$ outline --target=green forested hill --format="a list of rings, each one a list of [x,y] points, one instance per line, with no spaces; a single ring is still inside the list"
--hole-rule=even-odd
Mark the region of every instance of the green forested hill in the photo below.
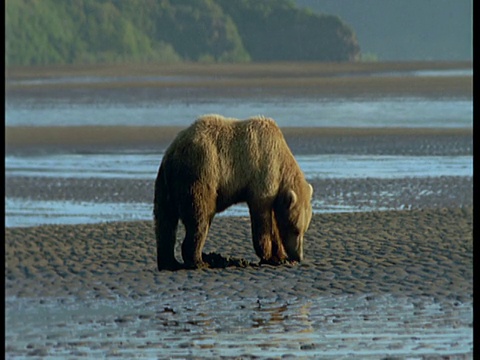
[[[298,9],[291,0],[129,0],[6,0],[6,65],[71,64],[113,62],[174,62],[183,61],[230,62],[288,60],[345,61],[356,60],[360,51],[354,31],[336,16],[318,15],[306,9]]]

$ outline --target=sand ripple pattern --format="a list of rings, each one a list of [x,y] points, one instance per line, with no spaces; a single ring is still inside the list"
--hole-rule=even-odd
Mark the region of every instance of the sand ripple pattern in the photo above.
[[[234,267],[193,271],[159,272],[155,269],[154,235],[151,222],[112,223],[93,225],[7,228],[5,241],[6,336],[7,354],[20,357],[29,355],[92,356],[102,354],[146,358],[154,356],[205,357],[302,356],[328,356],[336,358],[355,353],[366,356],[449,355],[470,358],[473,346],[472,324],[473,264],[472,207],[465,208],[315,215],[306,239],[305,262],[299,265]],[[256,261],[250,238],[250,224],[248,218],[215,218],[205,251]]]

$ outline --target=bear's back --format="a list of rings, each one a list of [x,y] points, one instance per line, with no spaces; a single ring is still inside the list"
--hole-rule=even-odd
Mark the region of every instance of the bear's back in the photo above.
[[[220,115],[206,115],[199,118],[189,127],[180,132],[165,154],[163,161],[173,183],[179,183],[180,179],[184,182],[193,179],[199,179],[222,195],[218,201],[217,208],[222,209],[229,204],[245,200],[246,193],[262,196],[274,196],[280,183],[284,182],[285,175],[289,178],[296,177],[300,170],[279,128],[274,120],[260,116],[242,120],[227,118]]]
[[[219,155],[235,157],[243,155],[257,157],[261,157],[267,154],[289,151],[288,147],[281,131],[274,120],[261,116],[252,117],[245,120],[240,120],[232,118],[228,118],[215,114],[200,116],[193,124],[179,133],[173,144],[172,148],[178,150],[182,147],[189,154],[188,148],[204,149],[207,153],[215,153]]]
[[[266,141],[265,145],[274,140],[284,139],[279,127],[273,119],[261,116],[257,116],[244,120],[240,120],[232,118],[228,118],[215,114],[200,116],[191,126],[191,133],[193,136],[206,137],[214,141],[226,141],[230,142],[234,140],[245,142],[246,146],[251,146],[248,141]]]
[[[255,157],[261,157],[267,154],[289,152],[289,149],[281,131],[274,120],[261,116],[252,117],[245,120],[240,120],[232,118],[228,118],[215,114],[200,116],[193,124],[179,133],[170,147],[168,153],[173,151],[179,155],[182,153],[185,155],[191,152],[193,148],[202,149],[209,153],[215,153],[219,155],[241,156],[241,154],[248,155]]]

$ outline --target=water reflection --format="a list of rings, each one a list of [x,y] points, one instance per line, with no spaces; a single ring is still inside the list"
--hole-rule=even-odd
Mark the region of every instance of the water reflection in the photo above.
[[[258,299],[257,302],[258,306],[253,316],[253,323],[252,327],[267,333],[279,333],[294,332],[300,334],[308,334],[314,332],[313,324],[311,320],[310,311],[311,303],[307,302],[298,306],[292,306],[288,304],[278,305],[279,304],[262,305]],[[301,340],[307,342],[312,340],[307,336]]]
[[[26,355],[29,348],[42,347],[51,351],[48,355],[69,356],[72,344],[77,344],[87,357],[103,356],[114,347],[117,357],[130,358],[141,350],[142,356],[205,357],[239,356],[278,357],[285,355],[296,357],[347,357],[353,354],[366,357],[385,356],[418,356],[471,354],[473,345],[472,322],[472,304],[443,305],[428,298],[414,298],[389,296],[331,296],[283,301],[276,299],[245,298],[237,301],[215,298],[196,302],[184,297],[170,301],[163,295],[145,297],[138,300],[90,300],[59,304],[55,298],[45,299],[40,303],[35,299],[6,299],[6,343],[11,353]],[[54,345],[45,347],[44,341]],[[455,319],[455,326],[448,325]]]

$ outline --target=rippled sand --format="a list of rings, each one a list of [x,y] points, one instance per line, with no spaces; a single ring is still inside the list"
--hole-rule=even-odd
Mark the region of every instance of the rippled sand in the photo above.
[[[152,222],[109,223],[97,225],[51,226],[6,229],[6,288],[7,304],[6,337],[7,355],[97,354],[106,352],[129,358],[136,350],[141,356],[174,354],[185,356],[246,354],[247,358],[263,350],[275,355],[279,344],[283,353],[303,356],[362,351],[385,354],[471,354],[473,252],[471,208],[316,215],[306,237],[305,262],[299,265],[234,267],[193,271],[158,272],[155,267],[155,246]],[[257,262],[251,243],[249,218],[227,218],[214,219],[205,250]],[[27,319],[37,325],[25,329]]]

